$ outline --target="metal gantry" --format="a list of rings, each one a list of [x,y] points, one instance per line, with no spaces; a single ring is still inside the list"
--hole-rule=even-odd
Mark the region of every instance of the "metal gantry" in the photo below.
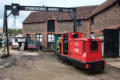
[[[76,12],[76,8],[71,8],[57,7],[52,7],[38,6],[21,6],[18,4],[13,4],[11,5],[5,5],[4,11],[4,15],[3,28],[2,43],[2,53],[1,58],[7,57],[10,56],[9,51],[8,36],[8,32],[7,17],[9,17],[12,13],[14,17],[15,16],[18,16],[19,15],[19,11],[40,11],[55,12],[63,12],[70,13],[74,13],[74,26],[73,31],[76,32],[77,32],[77,18],[76,20],[77,17]],[[8,15],[7,12],[8,10],[12,12]],[[6,50],[6,54],[5,52]]]

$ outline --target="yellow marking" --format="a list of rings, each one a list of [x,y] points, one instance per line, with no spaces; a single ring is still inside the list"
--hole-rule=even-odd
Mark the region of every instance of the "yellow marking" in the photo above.
[[[5,44],[5,40],[1,42],[3,43],[1,44]]]

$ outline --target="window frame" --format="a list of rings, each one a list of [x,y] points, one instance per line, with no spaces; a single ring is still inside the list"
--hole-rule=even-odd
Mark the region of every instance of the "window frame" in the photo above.
[[[36,41],[42,42],[43,40],[43,35],[39,33],[40,34],[36,34]]]
[[[82,20],[77,20],[77,26],[82,26]]]
[[[31,41],[31,34],[27,34],[27,40],[30,41]]]
[[[94,23],[94,17],[91,18],[91,23],[89,24],[93,25]]]
[[[49,33],[47,36],[47,41],[50,42],[54,42],[55,41],[54,38],[55,37],[53,33]],[[50,36],[49,37],[49,35],[50,35]]]
[[[47,32],[55,32],[55,20],[48,20],[47,23]]]

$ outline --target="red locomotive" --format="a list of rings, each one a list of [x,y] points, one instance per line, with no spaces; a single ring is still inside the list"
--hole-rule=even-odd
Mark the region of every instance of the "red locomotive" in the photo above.
[[[82,38],[82,33],[78,32],[73,32],[69,33],[66,33],[61,35],[61,44],[59,46],[61,47],[57,47],[60,49],[59,56],[63,59],[68,61],[76,66],[85,70],[88,72],[99,72],[104,70],[105,62],[106,61],[102,60],[101,49],[101,41],[102,40],[98,39]]]

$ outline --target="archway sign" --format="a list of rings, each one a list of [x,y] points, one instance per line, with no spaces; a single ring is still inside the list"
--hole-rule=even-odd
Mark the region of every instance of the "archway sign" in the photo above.
[[[4,15],[3,28],[2,43],[2,53],[1,58],[7,57],[10,56],[9,52],[8,37],[8,30],[7,21],[7,17],[9,17],[12,13],[14,17],[15,16],[18,16],[19,15],[19,11],[41,11],[56,12],[63,12],[70,13],[74,13],[74,26],[73,31],[76,32],[77,32],[77,23],[76,16],[77,18],[76,12],[76,8],[71,8],[57,7],[52,7],[38,6],[21,6],[18,4],[14,4],[10,5],[5,5],[4,11]],[[7,14],[8,9],[9,10],[12,12],[9,14]]]

